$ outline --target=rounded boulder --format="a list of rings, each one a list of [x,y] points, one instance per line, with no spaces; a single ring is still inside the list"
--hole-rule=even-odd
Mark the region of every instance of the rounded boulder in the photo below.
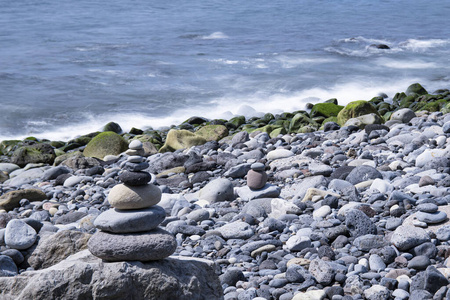
[[[108,196],[108,200],[111,206],[118,209],[138,209],[147,208],[157,204],[161,199],[161,190],[153,184],[149,184],[140,186],[130,186],[123,184],[118,184],[112,188]]]

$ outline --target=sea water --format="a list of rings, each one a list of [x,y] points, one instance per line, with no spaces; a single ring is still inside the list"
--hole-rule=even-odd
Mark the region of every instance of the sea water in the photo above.
[[[278,113],[303,109],[308,102],[314,103],[336,97],[340,104],[362,99],[368,100],[382,92],[392,98],[396,92],[403,91],[412,83],[419,82],[431,92],[439,88],[450,88],[450,2],[425,0],[367,1],[363,0],[245,1],[185,1],[111,0],[107,1],[83,0],[0,1],[0,140],[33,136],[55,140],[64,140],[98,130],[110,120],[119,123],[123,129],[167,126],[179,123],[192,115],[228,119],[236,115],[256,116],[266,112]],[[390,49],[379,49],[375,45],[386,45]]]

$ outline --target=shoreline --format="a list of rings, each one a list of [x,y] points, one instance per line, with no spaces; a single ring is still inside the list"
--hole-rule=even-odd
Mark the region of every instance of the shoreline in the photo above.
[[[4,229],[0,229],[0,252],[10,264],[7,277],[2,277],[0,295],[11,299],[45,289],[52,285],[61,286],[62,292],[76,295],[87,292],[79,286],[64,284],[66,280],[95,268],[101,274],[104,265],[112,267],[114,263],[101,262],[90,254],[88,241],[100,231],[95,220],[104,213],[113,209],[108,199],[113,188],[124,183],[123,166],[137,159],[129,141],[142,145],[143,166],[162,193],[158,206],[165,210],[165,219],[158,225],[175,237],[177,247],[170,259],[188,257],[193,260],[209,260],[209,266],[203,266],[209,272],[211,281],[198,277],[197,299],[202,299],[201,289],[207,289],[213,299],[255,299],[280,300],[319,299],[340,300],[410,298],[414,297],[444,299],[450,296],[450,214],[450,92],[446,90],[439,95],[432,95],[415,83],[404,93],[397,93],[391,105],[378,96],[368,101],[354,101],[342,108],[334,100],[314,105],[309,113],[299,112],[276,115],[267,114],[260,118],[236,118],[223,123],[193,117],[170,131],[144,133],[137,129],[121,135],[118,124],[110,123],[107,131],[80,137],[78,141],[58,145],[42,142],[19,146],[0,162],[0,216]],[[53,273],[51,265],[60,271],[55,284],[43,278],[38,288],[32,284],[35,275]],[[17,222],[34,234],[15,233],[25,245],[10,242],[11,228]],[[97,281],[83,279],[90,297],[98,287]],[[132,267],[134,273],[119,271],[123,278],[131,278],[147,267]],[[81,271],[71,275],[63,269],[68,264]],[[20,278],[24,287],[20,292],[14,287]],[[116,288],[108,296],[120,295],[124,289]],[[50,287],[50,294],[42,294],[41,300],[52,296]],[[53,251],[59,245],[65,251]]]

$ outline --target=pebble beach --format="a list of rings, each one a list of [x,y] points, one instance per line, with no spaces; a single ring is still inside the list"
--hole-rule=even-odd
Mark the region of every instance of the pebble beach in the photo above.
[[[61,299],[48,274],[56,272],[77,278],[78,285],[61,285],[58,291],[66,294],[66,299],[109,299],[122,296],[121,283],[107,292],[100,287],[97,278],[96,268],[108,268],[124,262],[119,272],[145,272],[147,264],[173,264],[171,271],[189,263],[201,262],[206,267],[191,267],[196,284],[186,282],[185,294],[158,296],[162,299],[274,299],[278,300],[323,299],[335,300],[368,299],[450,299],[450,105],[450,92],[446,89],[428,92],[419,84],[414,84],[388,102],[383,95],[342,106],[334,99],[308,106],[308,110],[252,118],[238,117],[228,120],[193,117],[178,125],[163,129],[138,129],[122,132],[119,124],[111,122],[101,131],[80,136],[70,141],[39,140],[32,137],[22,140],[0,142],[0,288],[2,300],[33,295],[37,299]],[[134,294],[133,299],[149,299],[146,291]],[[72,273],[64,273],[62,266],[69,266]],[[31,278],[40,278],[35,286]]]

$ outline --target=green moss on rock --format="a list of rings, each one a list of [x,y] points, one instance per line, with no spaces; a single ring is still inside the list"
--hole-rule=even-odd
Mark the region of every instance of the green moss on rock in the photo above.
[[[418,83],[413,83],[415,84],[411,84],[407,89],[405,93],[408,96],[413,94],[422,95],[428,94],[428,92]]]
[[[172,152],[181,149],[187,149],[193,146],[203,145],[207,142],[206,139],[189,131],[185,130],[177,130],[173,129],[168,132],[164,146],[158,151],[162,153],[167,152]]]
[[[342,126],[346,123],[347,120],[372,113],[376,114],[377,115],[381,118],[381,116],[379,116],[378,112],[374,106],[367,101],[363,100],[358,100],[356,101],[350,102],[345,108],[341,110],[337,116],[338,123],[341,127]]]
[[[333,103],[316,103],[311,110],[310,115],[312,117],[322,116],[326,118],[333,116],[337,116],[338,114],[344,107]]]
[[[25,166],[29,163],[36,163],[53,164],[54,160],[55,160],[56,156],[54,149],[51,145],[46,143],[36,144],[28,146],[24,146],[16,149],[11,157],[11,162],[16,164],[23,168]]]
[[[207,141],[218,141],[227,136],[229,132],[228,131],[227,127],[222,125],[206,125],[201,128],[197,131],[194,133],[197,135],[204,138]]]
[[[107,131],[99,134],[90,141],[86,146],[83,152],[84,156],[89,157],[93,157],[97,158],[102,159],[107,155],[118,155],[128,149],[128,145],[123,137],[116,133],[111,131]]]
[[[103,127],[102,131],[105,132],[111,131],[117,133],[117,134],[121,134],[122,133],[122,129],[118,123],[113,122],[109,122]]]

